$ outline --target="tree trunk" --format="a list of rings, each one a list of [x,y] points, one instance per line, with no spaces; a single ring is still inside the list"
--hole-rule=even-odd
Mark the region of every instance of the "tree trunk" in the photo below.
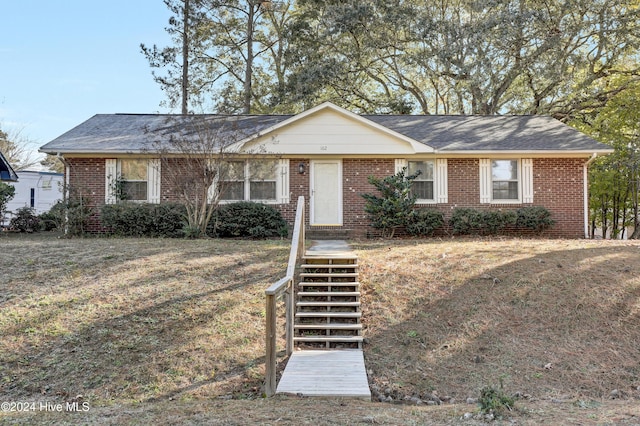
[[[186,115],[188,112],[188,95],[189,51],[189,18],[191,13],[190,10],[190,0],[184,0],[183,19],[183,32],[182,36],[183,40],[182,53],[182,76],[181,87],[182,91],[181,100],[182,105],[181,108],[181,113]]]
[[[248,115],[251,111],[252,85],[252,71],[254,55],[253,50],[254,22],[255,11],[253,3],[250,0],[249,5],[249,9],[247,23],[247,48],[245,72],[245,77],[243,93],[243,113]]]

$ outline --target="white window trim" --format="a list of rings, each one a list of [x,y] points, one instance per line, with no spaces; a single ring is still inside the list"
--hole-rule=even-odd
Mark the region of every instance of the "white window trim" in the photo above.
[[[160,159],[156,158],[147,160],[147,200],[133,200],[130,202],[159,204],[161,197],[161,164]],[[114,189],[114,185],[120,173],[120,161],[123,159],[105,159],[105,204],[114,204],[118,202]]]
[[[526,204],[533,203],[533,160],[530,158],[483,158],[479,160],[480,188],[480,203],[485,204]],[[493,199],[492,160],[513,160],[517,161],[518,167],[518,199]]]
[[[395,159],[395,173],[397,173],[404,168],[408,168],[408,161],[432,161],[434,164],[434,176],[433,180],[434,188],[434,199],[417,199],[415,204],[444,204],[448,203],[448,163],[446,158],[429,159],[417,158],[413,158],[409,159]]]
[[[276,166],[276,174],[275,178],[276,188],[276,199],[258,200],[250,200],[250,186],[251,180],[249,174],[249,161],[254,161],[257,159],[250,159],[248,160],[227,160],[230,161],[244,161],[244,195],[243,200],[219,200],[219,204],[230,204],[240,202],[251,202],[274,205],[279,204],[288,204],[290,201],[289,174],[289,159],[278,159]],[[217,178],[213,185],[214,188],[217,188]],[[210,192],[210,198],[214,194],[216,190]],[[267,157],[265,160],[269,160]]]

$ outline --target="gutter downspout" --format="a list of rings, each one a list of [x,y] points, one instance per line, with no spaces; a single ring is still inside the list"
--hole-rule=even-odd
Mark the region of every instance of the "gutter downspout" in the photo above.
[[[59,151],[56,156],[63,164],[65,168],[64,177],[63,201],[67,204],[69,197],[70,170],[70,167],[67,161],[65,160],[63,155]],[[68,209],[65,208],[65,221],[64,234],[68,236]]]
[[[591,157],[584,163],[583,168],[583,180],[584,188],[583,192],[584,204],[584,235],[585,239],[589,239],[589,207],[588,200],[589,202],[588,181],[588,166],[598,157],[598,153],[593,153]]]

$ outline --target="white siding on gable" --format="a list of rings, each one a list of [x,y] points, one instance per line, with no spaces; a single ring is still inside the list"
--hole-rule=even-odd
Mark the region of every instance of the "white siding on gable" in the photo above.
[[[491,160],[487,158],[483,158],[479,160],[480,187],[480,203],[490,203],[492,198],[492,177]]]
[[[435,199],[436,203],[448,203],[448,174],[447,159],[436,159],[435,170]]]
[[[405,155],[417,153],[416,148],[422,149],[426,152],[433,152],[430,147],[416,142],[412,143],[378,128],[331,110],[323,110],[276,130],[274,134],[270,133],[246,144],[243,149],[250,152],[259,149],[269,154],[306,155],[323,155],[394,154]]]
[[[148,163],[147,171],[148,187],[147,191],[148,193],[148,202],[150,203],[159,204],[161,197],[161,164],[160,159],[151,159]]]
[[[115,192],[115,183],[117,180],[117,159],[105,159],[105,204],[115,204],[117,200]]]

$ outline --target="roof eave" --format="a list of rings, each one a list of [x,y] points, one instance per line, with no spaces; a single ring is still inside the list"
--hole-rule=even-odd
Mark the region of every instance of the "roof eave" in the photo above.
[[[565,156],[578,157],[590,157],[592,154],[605,155],[613,153],[614,149],[586,149],[584,150],[435,150],[434,154],[441,154],[461,156],[493,156],[502,155],[531,156],[554,156],[561,157]]]

